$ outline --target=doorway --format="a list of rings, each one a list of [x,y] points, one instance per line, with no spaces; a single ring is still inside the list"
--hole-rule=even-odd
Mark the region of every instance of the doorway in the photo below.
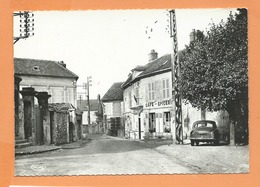
[[[149,132],[156,132],[155,116],[155,113],[149,113]]]

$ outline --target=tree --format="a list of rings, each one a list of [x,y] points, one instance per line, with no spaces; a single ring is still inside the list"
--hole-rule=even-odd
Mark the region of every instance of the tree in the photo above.
[[[195,31],[196,39],[189,44],[180,56],[181,70],[182,77],[179,81],[182,92],[183,100],[190,103],[194,107],[204,110],[214,111],[225,110],[229,113],[230,121],[235,124],[236,134],[236,142],[242,141],[247,143],[248,139],[248,50],[247,27],[247,9],[238,9],[238,13],[230,14],[226,22],[222,21],[218,24],[211,23],[209,30],[206,31],[206,34],[200,31]]]

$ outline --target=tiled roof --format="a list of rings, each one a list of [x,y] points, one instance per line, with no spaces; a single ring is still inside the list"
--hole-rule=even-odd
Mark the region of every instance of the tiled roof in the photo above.
[[[77,108],[81,111],[87,111],[88,109],[88,104],[87,100],[77,100]],[[90,99],[90,111],[98,111],[98,100],[96,99]]]
[[[31,75],[42,76],[59,77],[74,78],[78,79],[78,76],[74,73],[61,65],[57,62],[55,61],[45,60],[41,60],[22,58],[14,58],[14,64],[15,74],[18,75]]]
[[[130,84],[130,83],[134,83],[136,81],[141,79],[142,78],[148,77],[153,75],[157,73],[168,71],[172,70],[171,69],[171,55],[169,54],[167,54],[151,62],[150,62],[144,66],[140,66],[143,67],[138,69],[139,70],[143,69],[142,70],[142,74],[141,72],[135,79],[132,79],[132,76],[129,76],[128,78],[122,85],[123,88],[127,88]],[[136,68],[132,69],[135,70],[138,68]]]
[[[147,65],[145,69],[139,76],[140,77],[163,70],[167,69],[171,69],[171,56],[172,55],[169,54],[165,55],[153,61]]]
[[[134,79],[133,80],[131,74],[127,79],[122,85],[122,88],[126,88],[133,83],[143,78],[152,76],[158,74],[163,73],[169,71],[171,71],[171,54],[167,54],[163,56],[150,62],[144,66],[138,66],[132,70],[142,70],[142,73],[141,73]],[[181,51],[177,54],[179,54],[179,58],[182,58],[182,53]],[[141,68],[138,68],[139,67]]]
[[[114,83],[109,89],[103,97],[102,100],[103,102],[114,101],[123,101],[123,90],[121,86],[124,83],[122,82],[116,82],[118,83]]]
[[[135,67],[132,71],[141,71],[145,70],[145,66],[141,66],[139,65]]]

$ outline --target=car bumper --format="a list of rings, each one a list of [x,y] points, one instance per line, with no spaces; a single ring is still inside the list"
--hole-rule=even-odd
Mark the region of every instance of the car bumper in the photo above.
[[[202,138],[190,138],[190,140],[197,141],[213,141],[217,140],[214,138],[204,138],[200,137]]]

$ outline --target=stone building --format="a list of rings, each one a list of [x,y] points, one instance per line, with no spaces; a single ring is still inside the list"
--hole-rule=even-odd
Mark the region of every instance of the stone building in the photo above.
[[[51,117],[49,109],[49,103],[67,103],[74,108],[76,107],[76,83],[78,79],[78,76],[66,68],[66,64],[62,62],[19,58],[14,58],[15,82],[15,136],[16,140],[28,141],[31,144],[38,145],[55,143],[52,135],[53,131],[51,121]],[[78,135],[76,139],[81,138]],[[77,112],[75,110],[75,118]]]

